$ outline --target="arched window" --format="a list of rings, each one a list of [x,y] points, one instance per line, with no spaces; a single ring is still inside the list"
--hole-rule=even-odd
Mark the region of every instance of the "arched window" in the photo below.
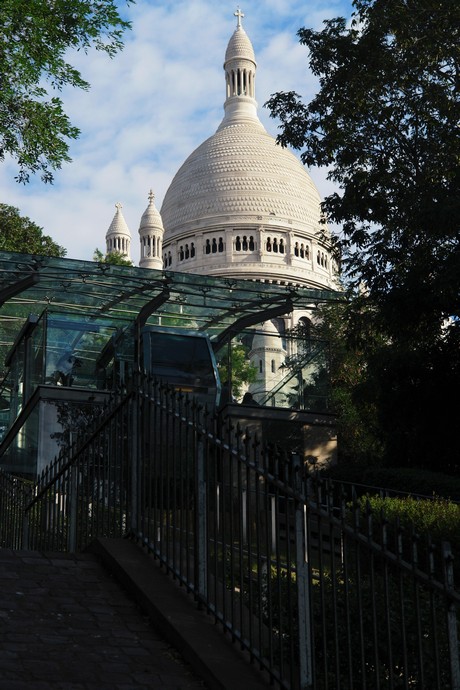
[[[248,237],[244,236],[243,237],[242,247],[243,251],[247,251],[248,249],[248,245],[247,238]]]
[[[250,236],[249,241],[249,249],[250,251],[254,251],[255,247],[254,239],[253,236]]]
[[[219,253],[222,253],[224,250],[224,246],[223,239],[221,238],[219,238],[218,245],[218,249]]]
[[[278,253],[278,243],[276,238],[274,238],[273,241],[273,251],[274,253]]]
[[[300,253],[299,247],[299,243],[297,241],[295,244],[294,251],[294,255],[297,257],[299,257]]]
[[[210,254],[211,250],[210,241],[208,240],[206,240],[205,248],[205,252],[206,254]]]
[[[238,236],[236,237],[235,246],[235,251],[241,251],[241,241],[240,236]]]
[[[185,259],[188,259],[190,257],[189,246],[187,243],[185,246]]]
[[[275,373],[276,370],[275,361],[273,358],[271,361],[271,372],[274,373]]]
[[[212,250],[211,248],[212,253],[217,253],[217,244],[216,239],[213,239],[212,242]]]
[[[303,338],[308,339],[311,337],[311,330],[312,326],[311,321],[309,318],[305,317],[301,317],[298,322],[298,326],[302,327],[301,328]]]
[[[272,238],[268,237],[266,243],[266,250],[269,252],[271,252],[272,248],[271,239]]]
[[[184,253],[183,246],[180,246],[179,251],[179,260],[182,261],[184,260]]]
[[[280,239],[279,244],[279,252],[282,254],[286,253],[285,252],[284,240],[282,239]]]
[[[190,255],[192,258],[195,257],[195,248],[194,243],[191,243]]]

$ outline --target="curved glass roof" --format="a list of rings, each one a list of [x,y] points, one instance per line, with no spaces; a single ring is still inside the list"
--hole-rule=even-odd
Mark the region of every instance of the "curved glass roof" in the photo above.
[[[13,342],[29,313],[39,315],[45,310],[67,314],[69,318],[112,321],[117,327],[134,322],[168,325],[203,331],[215,340],[225,337],[225,333],[240,324],[244,327],[296,309],[308,309],[320,303],[341,299],[341,294],[333,291],[309,289],[288,284],[276,284],[250,280],[221,279],[212,277],[70,259],[0,252],[0,329],[3,348]]]

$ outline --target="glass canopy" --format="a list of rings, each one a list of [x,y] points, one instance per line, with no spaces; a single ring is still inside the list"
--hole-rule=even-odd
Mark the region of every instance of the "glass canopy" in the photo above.
[[[249,391],[266,416],[269,408],[329,413],[328,345],[278,327],[293,310],[311,310],[321,303],[342,299],[340,293],[302,288],[289,284],[219,278],[91,262],[0,252],[0,360],[4,369],[0,381],[0,467],[32,477],[59,452],[67,425],[94,413],[112,391],[127,390],[133,382],[133,371],[144,371],[213,408],[244,402],[244,393]]]
[[[341,299],[338,292],[298,287],[290,283],[270,283],[253,280],[239,280],[115,265],[97,262],[0,252],[0,341],[3,358],[13,344],[25,320],[31,313],[39,315],[45,310],[62,313],[90,322],[100,320],[112,322],[117,328],[136,321],[141,327],[147,324],[193,329],[206,334],[214,341],[227,341],[234,333],[254,324],[289,313],[294,309],[311,309],[321,303]]]

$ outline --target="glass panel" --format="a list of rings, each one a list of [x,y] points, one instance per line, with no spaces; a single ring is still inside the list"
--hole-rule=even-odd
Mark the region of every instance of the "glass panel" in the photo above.
[[[44,343],[45,335],[44,320],[42,317],[35,326],[30,337],[30,344],[28,352],[29,362],[29,372],[30,376],[29,387],[29,394],[31,395],[37,386],[44,382],[45,374],[45,354]]]
[[[109,340],[114,332],[113,326],[102,323],[87,323],[79,321],[73,321],[62,316],[50,315],[47,319],[46,346],[46,383],[61,386],[75,386],[87,388],[98,388],[96,362],[101,351]]]
[[[257,404],[264,406],[286,408],[305,411],[330,412],[329,387],[329,351],[327,342],[309,338],[300,338],[284,332],[279,333],[281,322],[275,319],[252,329],[247,329],[233,339],[230,350],[230,366],[228,360],[229,355],[227,350],[219,353],[218,366],[222,381],[227,382],[230,373],[232,401],[244,403],[243,398],[245,392],[249,390]]]
[[[191,333],[176,333],[147,328],[143,332],[144,369],[157,379],[166,382],[182,392],[198,396],[202,401],[213,404],[217,403],[218,388],[216,362],[208,339],[204,336]]]
[[[11,443],[2,455],[0,459],[0,465],[4,470],[14,474],[30,478],[36,476],[37,467],[38,445],[39,415],[39,406],[37,404]],[[54,459],[52,457],[48,457],[48,462]]]

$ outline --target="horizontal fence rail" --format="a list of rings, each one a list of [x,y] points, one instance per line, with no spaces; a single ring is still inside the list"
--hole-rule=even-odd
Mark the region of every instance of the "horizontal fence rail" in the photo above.
[[[60,454],[33,486],[0,472],[0,535],[2,547],[80,551],[97,537],[130,537],[155,556],[192,595],[273,683],[286,690],[377,690],[381,689],[460,690],[460,676],[457,614],[460,597],[454,586],[454,561],[448,543],[439,544],[389,521],[338,483],[324,482],[308,474],[302,458],[279,448],[261,446],[249,427],[242,428],[152,380],[143,377],[130,395],[110,402],[77,437],[68,429]]]

